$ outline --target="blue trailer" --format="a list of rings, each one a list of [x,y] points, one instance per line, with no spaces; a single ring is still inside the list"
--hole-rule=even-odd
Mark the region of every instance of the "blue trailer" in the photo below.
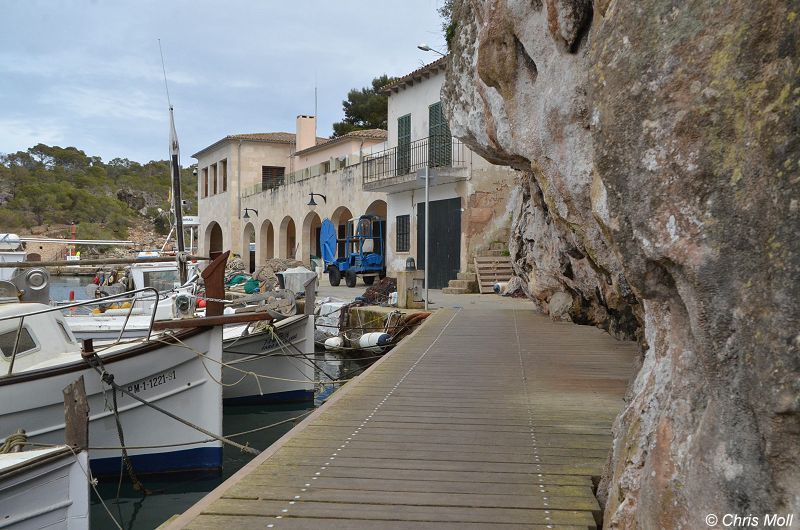
[[[386,232],[385,220],[373,215],[363,215],[355,219],[347,221],[344,239],[339,238],[336,232],[336,228],[330,220],[325,219],[322,224],[320,234],[322,253],[325,267],[331,286],[338,286],[343,276],[348,287],[355,287],[359,275],[362,279],[365,285],[372,285],[376,277],[383,278],[386,270],[384,237]],[[344,256],[337,257],[337,248],[342,241],[344,245]]]

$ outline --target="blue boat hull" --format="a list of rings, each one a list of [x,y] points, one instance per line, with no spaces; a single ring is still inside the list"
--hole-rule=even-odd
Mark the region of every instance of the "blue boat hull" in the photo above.
[[[217,472],[222,469],[222,447],[205,447],[162,453],[132,455],[130,459],[134,470],[137,475],[148,475],[178,473],[202,473]],[[99,478],[113,476],[119,476],[121,469],[121,457],[112,457],[90,460],[90,467],[93,475]]]
[[[273,393],[261,395],[244,396],[232,398],[227,398],[223,399],[223,404],[227,406],[240,406],[249,405],[272,404],[301,403],[299,402],[311,401],[315,398],[313,390],[301,389],[303,390],[297,390]]]

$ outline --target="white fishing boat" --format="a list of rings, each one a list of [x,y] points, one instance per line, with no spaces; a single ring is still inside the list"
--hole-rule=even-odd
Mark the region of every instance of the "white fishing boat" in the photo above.
[[[312,400],[314,396],[314,324],[313,315],[295,315],[279,321],[257,332],[249,332],[253,325],[225,327],[223,338],[223,381],[225,385],[223,396],[225,404],[238,405],[265,403],[282,403]]]
[[[173,262],[135,263],[126,268],[125,273],[118,282],[110,286],[97,286],[91,283],[86,287],[97,291],[102,295],[117,294],[123,291],[135,291],[139,293],[129,300],[118,300],[101,308],[94,308],[90,315],[83,312],[74,312],[65,314],[67,323],[78,340],[91,339],[98,341],[105,341],[147,336],[150,330],[153,312],[156,320],[165,320],[174,318],[174,299],[179,290],[191,294],[193,290],[193,285],[181,288],[178,266]],[[160,294],[157,298],[151,290],[145,288],[155,289]],[[104,292],[103,288],[113,292]],[[193,269],[192,274],[197,274]]]
[[[70,447],[62,446],[0,455],[0,528],[12,530],[51,528],[61,528],[69,530],[89,530],[89,507],[88,455],[86,451],[75,452]]]
[[[0,233],[0,263],[20,263],[26,260],[26,251],[23,249],[21,240],[17,234],[5,233]],[[10,268],[0,268],[0,281],[11,281],[14,275],[14,269]]]
[[[33,443],[63,444],[65,423],[62,389],[83,376],[90,409],[89,423],[92,471],[97,475],[116,475],[120,472],[121,443],[117,425],[118,419],[134,470],[139,474],[215,470],[221,469],[222,450],[219,440],[212,441],[192,427],[165,415],[131,397],[136,396],[212,433],[220,433],[222,428],[221,385],[221,327],[196,327],[110,345],[96,352],[104,370],[113,376],[113,381],[132,395],[117,392],[117,407],[113,406],[113,392],[90,362],[58,309],[40,304],[7,303],[0,305],[0,385],[0,437],[24,428]],[[185,445],[194,440],[202,443]]]
[[[296,314],[267,326],[260,325],[260,331],[253,331],[253,324],[225,326],[223,337],[223,382],[223,398],[226,405],[299,402],[313,399],[314,387],[314,318]],[[152,318],[159,321],[178,317],[173,313],[175,293],[167,294],[155,306],[153,293],[149,290],[147,295],[140,295],[132,308],[109,308],[98,314],[67,314],[65,320],[78,340],[115,341],[121,338],[142,337],[148,335]],[[130,266],[128,287],[139,289],[150,287],[163,291],[174,288],[178,281],[178,266],[174,263],[136,264]]]

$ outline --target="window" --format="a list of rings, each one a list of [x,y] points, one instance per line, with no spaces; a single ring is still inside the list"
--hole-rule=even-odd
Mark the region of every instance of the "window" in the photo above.
[[[220,162],[220,170],[222,182],[222,187],[221,191],[226,193],[227,189],[227,159]]]
[[[396,252],[406,252],[410,251],[410,215],[402,215],[396,217]]]
[[[17,329],[16,328],[0,335],[0,350],[5,357],[11,358],[13,354],[17,333]],[[19,341],[17,345],[17,355],[19,355],[33,350],[38,347],[26,326],[20,330]]]
[[[429,140],[428,153],[429,167],[440,167],[452,165],[452,150],[451,135],[448,124],[443,114],[441,101],[429,106]]]
[[[208,195],[208,169],[207,167],[202,169],[202,197],[207,197]]]
[[[262,190],[273,189],[284,184],[284,178],[285,168],[276,166],[262,166]]]
[[[57,320],[57,323],[64,337],[68,343],[76,343],[75,339],[70,330],[68,330],[64,322]]]
[[[210,178],[212,182],[213,189],[213,193],[215,196],[218,192],[217,173],[217,164],[213,164],[209,167],[211,168],[211,173]]]
[[[403,175],[408,174],[411,168],[411,151],[410,147],[411,139],[411,114],[406,115],[398,118],[398,134],[397,157],[397,175]]]

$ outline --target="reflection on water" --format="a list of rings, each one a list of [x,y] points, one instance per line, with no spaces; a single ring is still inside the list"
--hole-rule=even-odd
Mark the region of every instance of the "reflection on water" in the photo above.
[[[74,292],[75,300],[82,300],[90,298],[88,297],[85,286],[92,282],[93,276],[50,276],[50,299],[54,301],[65,301],[69,299],[70,290]]]
[[[126,530],[152,530],[173,515],[184,511],[250,461],[253,457],[232,447],[224,446],[223,453],[224,470],[220,476],[168,481],[157,481],[143,478],[142,482],[153,494],[144,496],[134,490],[125,476],[121,484],[106,482],[100,484],[97,489],[115,518]],[[223,433],[229,435],[251,430],[302,415],[315,407],[313,402],[288,405],[234,406],[224,407]],[[356,359],[346,358],[328,353],[318,353],[315,361],[318,380],[343,379],[358,375],[377,358]],[[272,428],[235,437],[235,441],[262,450],[267,448],[301,420],[297,420]],[[93,493],[91,511],[91,529],[97,530],[115,527],[97,498]],[[329,395],[337,385],[319,385],[318,398]]]

